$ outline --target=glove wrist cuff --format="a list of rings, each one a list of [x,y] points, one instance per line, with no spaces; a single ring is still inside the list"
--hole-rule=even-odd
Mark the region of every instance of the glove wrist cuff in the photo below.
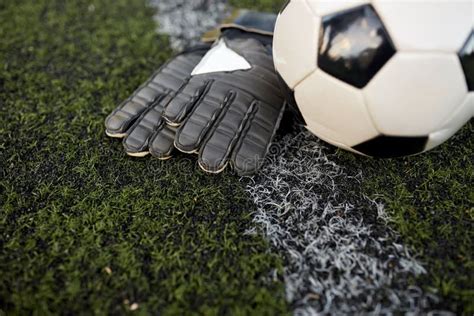
[[[205,34],[202,39],[205,42],[214,42],[219,36],[219,35],[230,29],[239,30],[246,33],[255,34],[262,36],[273,37],[274,30],[277,16],[271,13],[267,13],[245,10],[236,10],[230,17],[223,21],[223,23],[216,29]]]
[[[267,36],[273,37],[273,32],[270,32],[263,30],[255,28],[247,27],[241,25],[235,24],[222,24],[220,28],[221,32],[223,32],[228,29],[237,29],[245,32],[257,34]]]

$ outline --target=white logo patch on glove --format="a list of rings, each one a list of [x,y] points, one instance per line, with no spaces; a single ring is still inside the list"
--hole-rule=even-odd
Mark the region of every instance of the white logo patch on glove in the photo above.
[[[198,75],[211,73],[218,72],[230,72],[240,70],[248,70],[252,68],[248,61],[243,57],[228,47],[222,38],[203,58],[199,64],[195,67],[191,75],[193,76]]]

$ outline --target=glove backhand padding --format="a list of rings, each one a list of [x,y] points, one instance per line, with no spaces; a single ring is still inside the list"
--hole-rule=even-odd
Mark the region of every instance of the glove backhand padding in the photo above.
[[[184,152],[199,152],[199,165],[208,172],[219,172],[230,162],[239,174],[254,172],[261,164],[279,124],[284,108],[284,101],[279,88],[278,79],[275,73],[271,53],[271,37],[254,35],[239,30],[229,29],[223,33],[223,37],[216,45],[224,45],[244,58],[250,64],[250,69],[206,73],[193,76],[188,83],[165,108],[163,115],[170,124],[179,126],[175,140],[175,147]]]
[[[248,174],[254,172],[261,166],[279,124],[284,108],[284,103],[273,64],[271,49],[272,36],[265,33],[249,32],[246,28],[232,26],[222,30],[221,36],[211,49],[204,47],[180,54],[165,65],[148,81],[106,119],[107,135],[115,137],[124,137],[124,145],[128,154],[134,156],[143,156],[150,153],[162,159],[169,159],[173,146],[186,153],[199,153],[199,166],[207,172],[219,173],[230,163],[239,174]]]

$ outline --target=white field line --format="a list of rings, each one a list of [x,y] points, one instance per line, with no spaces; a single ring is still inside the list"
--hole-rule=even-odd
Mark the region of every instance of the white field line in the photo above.
[[[151,0],[151,5],[157,9],[155,19],[158,24],[158,33],[165,34],[170,36],[172,48],[178,51],[190,46],[198,43],[203,34],[217,26],[222,18],[229,12],[225,1],[205,0]]]
[[[249,234],[263,233],[274,249],[285,257],[284,279],[287,299],[294,308],[294,315],[341,314],[358,314],[429,313],[430,307],[438,301],[434,295],[426,294],[418,287],[409,285],[410,279],[425,273],[424,268],[399,241],[398,234],[389,228],[390,219],[382,205],[367,198],[360,189],[362,174],[358,171],[349,171],[336,164],[326,145],[308,132],[300,130],[284,137],[273,146],[269,161],[257,175],[251,178],[241,178],[258,210],[254,215],[255,228],[249,230]]]

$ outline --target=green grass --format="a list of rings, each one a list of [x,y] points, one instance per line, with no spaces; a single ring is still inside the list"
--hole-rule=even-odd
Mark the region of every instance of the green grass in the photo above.
[[[213,177],[196,172],[195,160],[183,158],[164,163],[154,159],[132,159],[123,154],[121,142],[105,137],[103,122],[107,114],[171,55],[166,37],[157,37],[151,9],[145,8],[145,1],[107,0],[85,1],[8,1],[0,2],[0,101],[0,312],[24,314],[33,311],[39,315],[53,313],[125,313],[138,303],[138,312],[158,312],[164,314],[217,313],[248,314],[281,314],[287,312],[282,281],[267,281],[273,267],[281,267],[281,259],[268,252],[268,245],[260,237],[243,234],[250,226],[252,206],[247,200],[236,177],[230,174]]]
[[[192,311],[210,314],[229,312],[236,314],[281,314],[287,312],[282,281],[267,282],[273,267],[282,268],[282,259],[268,252],[268,244],[259,237],[243,234],[250,226],[252,206],[247,199],[236,177],[229,173],[211,177],[196,171],[195,160],[181,156],[165,163],[152,159],[132,159],[125,156],[120,142],[105,137],[103,121],[107,114],[149,76],[151,72],[171,56],[167,38],[155,35],[151,9],[145,8],[145,1],[108,0],[76,1],[45,0],[31,1],[3,0],[0,4],[0,313],[28,313],[126,313],[137,303],[138,313],[187,314]],[[430,274],[412,282],[439,293],[443,300],[438,307],[467,314],[474,314],[473,271],[474,208],[473,127],[472,121],[461,133],[430,154],[398,160],[370,160],[339,151],[337,164],[364,171],[364,191],[384,202],[394,219],[393,227],[401,233],[402,240],[418,251]],[[233,5],[276,10],[282,1],[260,0],[232,0]]]

